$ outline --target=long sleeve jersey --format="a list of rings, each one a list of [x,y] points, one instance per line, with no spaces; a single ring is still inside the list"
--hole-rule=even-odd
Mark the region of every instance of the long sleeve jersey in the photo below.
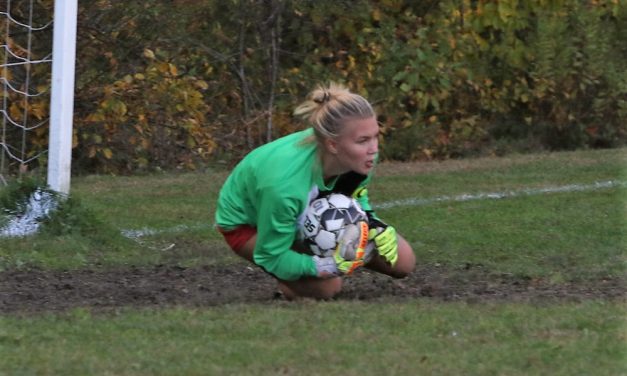
[[[357,188],[365,186],[371,177],[350,172],[340,176],[325,184],[317,144],[313,138],[312,128],[277,139],[254,150],[235,167],[221,189],[218,200],[216,214],[216,224],[227,231],[241,225],[249,225],[257,228],[257,238],[253,256],[254,262],[269,273],[282,280],[294,280],[306,276],[317,276],[317,271],[312,256],[296,252],[291,249],[297,235],[298,226],[307,205],[325,191],[339,192],[350,196]],[[371,210],[367,195],[363,195],[357,199],[364,210]]]

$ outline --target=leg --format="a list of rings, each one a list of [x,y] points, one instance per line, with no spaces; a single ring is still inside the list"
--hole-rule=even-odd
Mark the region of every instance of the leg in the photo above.
[[[295,281],[288,281],[278,280],[278,287],[287,299],[291,300],[301,297],[306,297],[326,300],[332,298],[340,292],[342,287],[342,278],[340,277],[322,278],[310,277],[306,277]]]
[[[277,279],[279,290],[283,293],[286,298],[291,300],[300,297],[308,297],[318,299],[330,299],[341,291],[342,283],[342,279],[339,277],[326,278],[307,277],[292,281],[286,281]],[[239,256],[253,263],[253,252],[255,247],[257,236],[253,235],[240,249],[234,250]]]
[[[382,257],[377,254],[374,257],[369,263],[365,265],[369,269],[397,278],[403,278],[410,274],[415,269],[416,259],[410,244],[398,233],[398,259],[396,265],[393,267]]]

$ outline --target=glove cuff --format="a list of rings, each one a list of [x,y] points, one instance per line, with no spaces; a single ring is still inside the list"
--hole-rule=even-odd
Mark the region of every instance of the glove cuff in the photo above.
[[[318,276],[325,274],[338,275],[340,274],[337,268],[335,260],[331,257],[322,257],[315,255],[312,257],[314,262]]]
[[[383,230],[388,227],[388,225],[377,218],[374,212],[370,210],[366,212],[368,220],[368,225],[370,229],[381,229]]]

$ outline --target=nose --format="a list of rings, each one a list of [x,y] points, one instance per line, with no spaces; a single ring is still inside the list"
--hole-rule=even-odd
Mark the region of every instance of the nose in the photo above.
[[[368,153],[371,154],[377,154],[378,152],[378,139],[375,138],[370,144],[369,146]]]

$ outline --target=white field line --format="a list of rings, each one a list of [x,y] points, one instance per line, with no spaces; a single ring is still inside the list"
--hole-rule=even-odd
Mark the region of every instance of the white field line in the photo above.
[[[574,184],[559,186],[536,188],[527,188],[518,190],[458,195],[452,196],[439,196],[428,198],[411,198],[399,200],[388,201],[380,203],[373,203],[373,209],[388,209],[398,207],[422,206],[444,202],[462,202],[480,200],[489,200],[511,198],[522,196],[529,196],[556,193],[595,191],[617,187],[627,187],[627,182],[617,181],[603,181],[590,184]],[[147,236],[165,233],[178,233],[190,230],[194,230],[208,228],[210,225],[195,225],[191,226],[181,225],[164,229],[157,229],[145,228],[138,230],[122,230],[122,234],[129,238],[137,240],[142,237]]]
[[[158,235],[159,234],[172,233],[172,234],[184,232],[192,230],[198,230],[208,228],[212,226],[205,224],[197,224],[195,225],[179,225],[163,229],[157,229],[145,227],[141,229],[125,229],[121,230],[122,235],[128,238],[133,239],[139,239],[146,236]]]
[[[461,202],[481,200],[489,200],[539,195],[544,194],[594,191],[618,187],[627,187],[627,182],[617,181],[604,181],[600,182],[595,182],[591,184],[574,184],[559,186],[536,188],[528,188],[510,191],[492,192],[487,192],[472,194],[464,194],[452,196],[440,196],[429,198],[410,198],[406,199],[389,201],[378,204],[373,204],[373,208],[378,209],[387,209],[397,207],[422,206],[444,202]]]
[[[558,186],[535,188],[526,188],[517,190],[494,192],[486,192],[471,194],[464,194],[452,196],[439,196],[428,198],[410,198],[379,203],[373,203],[373,208],[382,210],[398,207],[424,206],[444,202],[462,202],[482,200],[491,200],[556,193],[561,193],[595,191],[619,187],[627,187],[627,181],[600,181],[589,184],[574,184]],[[40,220],[56,207],[56,203],[44,194],[38,192],[31,199],[27,206],[27,210],[22,216],[10,218],[9,222],[4,227],[0,228],[0,238],[4,237],[27,236],[35,233],[38,229]],[[128,238],[138,240],[143,237],[167,233],[179,233],[187,231],[209,228],[210,224],[197,224],[195,225],[179,225],[163,229],[146,228],[138,229],[124,229],[120,232]]]

